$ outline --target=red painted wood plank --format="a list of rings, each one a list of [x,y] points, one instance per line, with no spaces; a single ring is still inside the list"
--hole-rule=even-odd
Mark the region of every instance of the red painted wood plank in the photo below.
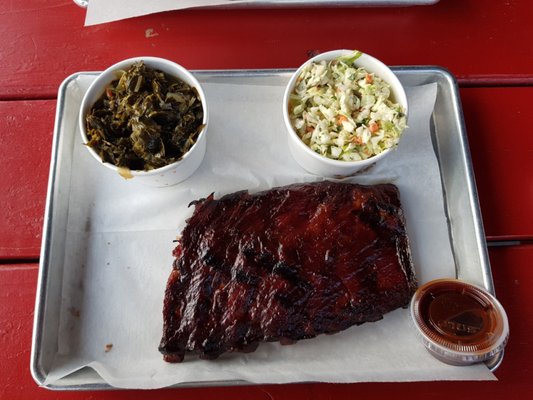
[[[533,180],[530,175],[533,170],[533,135],[526,134],[529,125],[528,108],[533,100],[533,87],[514,87],[510,88],[466,88],[461,90],[465,118],[486,234],[492,240],[507,239],[533,238]],[[6,165],[11,167],[5,169],[0,179],[0,218],[3,222],[0,226],[0,259],[19,258],[36,258],[39,254],[50,159],[50,152],[55,110],[55,100],[41,101],[0,102],[0,130],[2,134],[0,150]],[[509,128],[522,130],[519,143],[509,139],[517,134],[509,133]]]
[[[132,56],[154,55],[172,59],[192,69],[271,68],[296,67],[312,53],[337,48],[358,48],[376,56],[391,65],[442,65],[460,78],[487,79],[496,76],[516,75],[521,79],[533,77],[533,41],[525,39],[533,37],[533,25],[529,22],[533,11],[533,3],[529,0],[500,1],[446,0],[431,6],[416,7],[263,9],[217,10],[188,10],[163,13],[90,27],[83,27],[85,11],[73,4],[72,0],[27,0],[0,2],[0,36],[4,45],[0,47],[0,98],[34,98],[54,96],[61,81],[71,73],[87,70],[100,70],[117,61]]]
[[[50,159],[53,128],[56,102],[52,100],[45,101],[30,101],[0,102],[0,130],[1,134],[0,151],[2,158],[3,171],[0,175],[0,234],[0,259],[12,258],[37,258],[39,254]]]
[[[481,206],[486,235],[491,239],[533,239],[533,136],[530,132],[531,118],[530,105],[533,101],[533,87],[517,87],[513,88],[465,88],[461,90],[461,96]]]
[[[472,400],[505,399],[512,393],[517,398],[527,398],[533,391],[533,382],[531,378],[531,359],[533,355],[533,346],[530,339],[530,333],[533,329],[533,319],[525,317],[533,306],[533,271],[530,267],[530,261],[533,257],[533,245],[525,246],[490,248],[490,254],[497,295],[507,311],[510,321],[511,335],[503,364],[497,372],[498,382],[457,382],[344,384],[346,385],[322,384],[271,385],[216,388],[158,390],[149,392],[123,391],[57,393],[38,388],[30,376],[29,367],[32,321],[37,270],[37,265],[0,265],[0,272],[0,368],[0,398],[12,400],[34,398],[45,399],[134,399],[144,396],[154,399],[189,398],[216,399],[350,399],[357,398],[388,399],[394,392],[394,398],[416,400],[462,398],[467,397]]]
[[[533,393],[533,382],[527,382],[528,377],[533,373],[531,358],[533,354],[533,343],[530,339],[533,328],[533,320],[529,316],[533,307],[533,271],[531,262],[533,258],[533,244],[513,247],[492,247],[489,252],[495,286],[496,295],[506,310],[509,318],[510,328],[510,338],[503,364],[498,370],[497,375],[499,379],[506,382],[516,379],[517,386],[529,387],[529,393]]]

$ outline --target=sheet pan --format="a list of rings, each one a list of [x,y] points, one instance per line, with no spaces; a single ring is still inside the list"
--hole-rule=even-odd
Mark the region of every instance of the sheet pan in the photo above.
[[[439,161],[446,210],[448,217],[448,228],[455,260],[457,277],[478,284],[493,293],[494,291],[468,145],[457,86],[453,76],[443,69],[436,67],[401,67],[393,69],[404,85],[413,86],[434,83],[438,85],[437,97],[431,122],[433,145]],[[65,254],[61,244],[66,240],[65,228],[68,213],[63,204],[70,193],[69,151],[59,134],[59,127],[65,123],[63,112],[69,84],[81,75],[93,75],[97,73],[78,73],[66,79],[59,92],[49,185],[43,236],[43,241],[37,292],[33,342],[32,346],[31,371],[37,383],[43,385],[50,368],[53,356],[57,350],[57,341],[59,314],[62,292],[62,261]],[[200,71],[194,72],[201,82],[250,84],[254,85],[285,84],[292,70],[267,70],[247,71]],[[111,388],[92,369],[82,369],[47,387],[51,389],[72,390],[89,390]],[[226,385],[240,382],[192,382],[188,385]],[[502,356],[488,367],[494,371],[501,361]]]

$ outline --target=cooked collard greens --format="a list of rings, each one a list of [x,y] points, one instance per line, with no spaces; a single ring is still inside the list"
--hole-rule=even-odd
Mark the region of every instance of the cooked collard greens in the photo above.
[[[128,70],[119,72],[118,78],[109,85],[102,96],[94,105],[86,117],[88,143],[100,156],[103,161],[132,170],[150,170],[162,167],[179,160],[193,145],[203,127],[203,107],[197,91],[186,83],[163,72],[150,68],[141,61],[132,65]]]

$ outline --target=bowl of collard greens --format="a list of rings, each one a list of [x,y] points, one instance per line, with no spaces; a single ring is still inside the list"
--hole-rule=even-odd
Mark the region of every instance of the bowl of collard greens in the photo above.
[[[206,133],[208,121],[207,102],[202,88],[194,76],[182,66],[171,61],[154,57],[137,57],[122,61],[110,67],[100,74],[90,86],[82,101],[79,119],[79,125],[84,145],[97,161],[126,179],[132,179],[151,186],[169,186],[179,183],[192,175],[202,162],[206,148]]]

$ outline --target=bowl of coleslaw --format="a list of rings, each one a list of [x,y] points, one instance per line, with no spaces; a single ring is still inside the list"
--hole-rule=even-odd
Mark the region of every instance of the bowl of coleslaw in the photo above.
[[[394,73],[384,63],[369,55],[355,50],[336,50],[319,54],[300,66],[292,76],[285,90],[283,105],[283,114],[288,134],[288,142],[291,153],[300,166],[309,172],[325,177],[338,178],[350,176],[367,169],[387,156],[398,144],[407,124],[408,104],[404,88]]]

